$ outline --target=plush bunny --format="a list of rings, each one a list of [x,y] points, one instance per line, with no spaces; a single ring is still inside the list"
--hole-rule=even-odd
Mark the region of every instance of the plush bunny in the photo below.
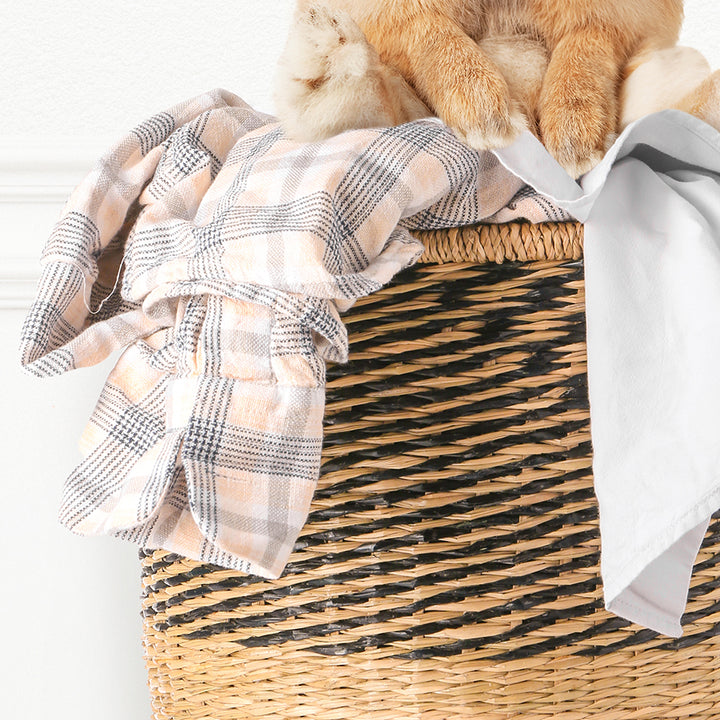
[[[328,0],[321,4],[300,0],[288,41],[278,67],[275,97],[277,112],[288,134],[300,140],[316,140],[353,128],[396,124],[437,113],[470,146],[484,150],[509,145],[523,129],[531,129],[573,177],[593,168],[617,134],[629,122],[653,111],[672,107],[691,112],[719,127],[720,73],[711,74],[709,66],[697,50],[675,46],[682,18],[681,0],[642,0],[630,4],[622,0],[516,0],[509,2],[490,0]]]

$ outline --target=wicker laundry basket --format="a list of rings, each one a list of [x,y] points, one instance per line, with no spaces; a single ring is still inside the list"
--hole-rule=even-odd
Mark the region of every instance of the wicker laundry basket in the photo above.
[[[427,233],[424,262],[402,274],[391,286],[357,303],[345,319],[351,335],[351,364],[329,368],[323,472],[310,515],[285,574],[276,582],[249,577],[159,551],[143,551],[145,642],[154,713],[157,720],[219,720],[312,718],[316,720],[429,720],[530,718],[668,720],[676,718],[720,718],[720,522],[713,520],[696,564],[682,639],[672,640],[619,619],[603,610],[596,501],[593,490],[585,366],[582,228],[574,224],[533,226],[520,223]]]

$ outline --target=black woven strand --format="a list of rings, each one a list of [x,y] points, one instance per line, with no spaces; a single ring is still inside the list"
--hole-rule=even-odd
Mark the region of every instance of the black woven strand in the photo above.
[[[587,421],[574,419],[573,411],[587,411],[586,375],[571,368],[567,350],[582,344],[586,333],[582,312],[563,313],[547,337],[532,338],[538,309],[563,309],[574,302],[583,278],[580,263],[566,263],[545,274],[532,265],[512,264],[465,267],[451,283],[444,274],[418,267],[405,273],[385,292],[371,298],[347,321],[351,336],[351,363],[330,368],[325,448],[366,445],[324,460],[323,474],[351,470],[385,457],[409,455],[417,461],[400,472],[406,481],[401,489],[376,494],[362,489],[397,477],[399,470],[379,469],[319,487],[316,496],[325,506],[314,509],[298,542],[281,586],[269,589],[267,580],[237,574],[228,579],[226,570],[207,565],[173,571],[179,557],[170,554],[145,566],[146,596],[170,589],[169,597],[144,611],[151,619],[192,599],[194,609],[157,620],[158,630],[194,624],[184,638],[196,640],[253,628],[267,628],[266,634],[236,639],[241,646],[254,647],[324,639],[308,649],[322,655],[341,656],[406,642],[414,638],[539,608],[558,597],[578,597],[568,608],[534,612],[510,630],[490,636],[435,644],[395,656],[413,659],[445,657],[494,646],[575,618],[599,617],[588,629],[529,643],[496,655],[499,660],[521,659],[576,644],[578,655],[601,655],[621,647],[632,647],[655,637],[649,630],[629,631],[627,621],[601,614],[602,604],[596,594],[599,584],[597,516],[588,462],[581,469],[563,474],[542,471],[566,461],[591,456],[587,440],[563,448],[563,438],[587,432]],[[418,622],[403,630],[373,634],[351,642],[342,640],[342,631],[415,616],[435,606],[498,594],[522,587],[527,593],[480,612],[469,612],[436,622]],[[273,631],[274,624],[333,608],[362,608],[367,602],[457,580],[458,586],[390,609],[294,630]],[[442,491],[473,489],[472,498],[397,513],[404,503],[437,493],[438,483],[422,479],[429,473],[445,473]],[[558,442],[558,451],[533,453],[480,470],[451,474],[455,464],[497,456],[510,458],[513,445],[548,446]],[[522,408],[552,392],[551,404],[468,426],[453,427],[455,417]],[[304,592],[377,576],[379,583],[322,600],[303,601]],[[322,552],[325,545],[400,526],[405,532],[343,551]],[[446,551],[428,548],[478,529],[495,529],[486,539]],[[449,558],[463,560],[461,567],[418,573],[406,581],[381,580],[392,573],[421,570]],[[365,559],[356,566],[325,577],[303,577],[312,570]],[[496,490],[492,483],[520,477],[530,469],[541,474],[511,489]],[[198,600],[219,591],[237,591],[233,598],[199,605]],[[400,354],[377,351],[400,340],[417,345]],[[663,647],[682,647],[702,641],[708,635],[695,633]],[[564,573],[586,569],[593,579],[562,583]],[[510,287],[508,303],[498,304],[491,296],[494,286]],[[432,383],[441,376],[464,379],[439,392]],[[509,567],[518,567],[518,573],[501,581],[483,579]],[[424,454],[422,450],[436,446],[458,447],[445,455]],[[692,613],[696,620],[719,611],[713,603]],[[709,530],[706,543],[718,544],[720,527],[716,521]],[[709,582],[690,591],[695,598],[718,587]],[[463,327],[456,340],[445,341],[441,336],[459,324]],[[523,573],[522,566],[549,558],[544,568]],[[623,628],[622,641],[607,643],[607,633]],[[254,616],[226,617],[248,607],[259,608]],[[498,373],[482,376],[477,369],[501,363]],[[403,559],[383,560],[385,554],[411,549]],[[522,363],[505,361],[509,351],[522,352]],[[343,386],[342,378],[360,376],[363,383]],[[379,518],[375,510],[393,507],[395,515]],[[514,544],[542,541],[540,545],[517,551]],[[420,525],[450,517],[455,518],[435,528]],[[276,601],[294,597],[297,603],[279,608]],[[431,415],[425,411],[440,402],[448,404]],[[562,559],[561,550],[572,548],[572,559]],[[185,582],[203,580],[191,589],[183,589]],[[551,493],[551,499],[533,500],[539,493]],[[462,517],[483,508],[479,517]],[[720,562],[718,553],[704,564]],[[478,312],[486,297],[488,310]],[[401,318],[407,329],[395,329]],[[582,509],[564,511],[572,503]],[[402,374],[392,374],[401,362]],[[448,403],[462,403],[461,411]]]

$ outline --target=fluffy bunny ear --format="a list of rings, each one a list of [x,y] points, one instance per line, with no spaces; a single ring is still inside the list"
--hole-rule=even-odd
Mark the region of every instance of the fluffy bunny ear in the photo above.
[[[652,113],[671,108],[692,111],[686,100],[710,75],[711,69],[709,64],[699,51],[689,47],[678,46],[641,54],[630,60],[627,67],[629,72],[621,87],[620,131],[636,120]]]

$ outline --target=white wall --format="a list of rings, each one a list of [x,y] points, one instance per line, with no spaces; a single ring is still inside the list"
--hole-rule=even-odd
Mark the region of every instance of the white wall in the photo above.
[[[6,309],[0,312],[0,330],[4,347],[0,359],[0,373],[3,383],[0,435],[3,444],[2,491],[4,512],[0,527],[3,647],[0,657],[0,717],[15,720],[124,720],[150,717],[142,652],[139,610],[140,580],[137,550],[112,538],[83,539],[64,530],[56,520],[62,480],[77,462],[76,442],[109,368],[108,364],[42,382],[21,373],[14,353],[6,350],[17,347],[17,332],[25,311]]]
[[[292,0],[238,0],[201,3],[191,0],[125,0],[90,3],[85,0],[6,0],[0,13],[3,30],[4,56],[8,58],[13,71],[0,77],[0,96],[14,99],[10,113],[3,116],[2,133],[21,136],[43,134],[93,136],[97,134],[116,136],[154,112],[213,87],[226,87],[260,109],[270,112],[272,105],[268,91],[273,63],[285,36],[293,5]]]
[[[681,44],[695,47],[705,54],[714,69],[720,69],[720,4],[715,0],[685,0],[685,19],[680,39]]]
[[[292,0],[241,0],[201,3],[184,0],[121,0],[91,3],[80,0],[6,0],[0,7],[2,34],[0,156],[0,368],[4,381],[0,419],[5,513],[0,526],[3,589],[0,604],[5,622],[0,670],[0,717],[16,720],[124,720],[150,716],[140,644],[139,569],[135,548],[109,539],[79,539],[58,527],[55,518],[62,481],[77,460],[76,441],[100,389],[108,365],[43,382],[24,376],[16,366],[17,329],[32,295],[39,252],[67,193],[109,141],[149,115],[204,90],[220,86],[237,93],[260,110],[273,111],[270,90],[273,67],[289,22]],[[688,0],[683,42],[698,47],[720,68],[720,4],[715,0]]]
[[[5,0],[0,11],[4,68],[0,73],[0,96],[7,101],[0,127],[3,134],[30,138],[39,135],[116,136],[154,112],[207,89],[220,86],[233,91],[261,110],[272,112],[270,85],[274,61],[284,40],[294,0],[240,0],[200,3],[189,0],[125,0],[91,3],[81,0]],[[720,67],[720,4],[715,0],[687,0],[685,43],[696,46],[708,56],[714,67]]]

